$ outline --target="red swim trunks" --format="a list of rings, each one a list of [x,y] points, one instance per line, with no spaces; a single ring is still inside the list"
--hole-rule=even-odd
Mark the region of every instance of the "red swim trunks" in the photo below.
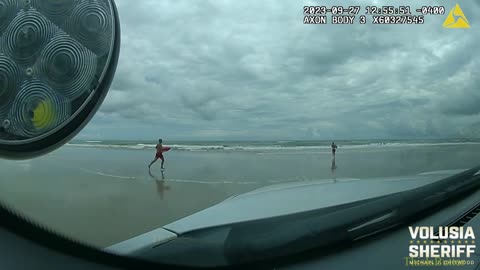
[[[155,157],[162,160],[163,162],[164,159],[163,154],[161,152],[157,152]]]
[[[170,150],[172,148],[168,147],[163,147],[161,151],[157,151],[157,152],[155,157],[161,159],[162,161],[164,160],[163,153],[164,152],[166,152]]]

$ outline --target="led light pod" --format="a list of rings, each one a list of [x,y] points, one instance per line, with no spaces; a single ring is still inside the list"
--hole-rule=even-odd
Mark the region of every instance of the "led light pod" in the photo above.
[[[118,13],[113,0],[0,0],[0,157],[14,159],[23,159],[35,157],[49,152],[64,144],[79,132],[97,111],[108,91],[116,69],[120,47],[120,31]]]

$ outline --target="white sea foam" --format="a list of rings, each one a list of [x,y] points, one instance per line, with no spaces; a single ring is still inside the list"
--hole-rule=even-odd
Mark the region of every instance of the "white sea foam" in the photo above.
[[[309,146],[299,145],[278,144],[270,145],[224,145],[180,144],[174,144],[172,145],[168,145],[172,150],[181,151],[203,152],[210,151],[216,151],[229,152],[240,151],[255,152],[261,154],[275,152],[290,151],[302,152],[309,151],[323,151],[331,149],[329,145],[307,145]],[[388,142],[390,143],[374,143],[350,145],[339,145],[339,149],[369,149],[389,148],[412,147],[423,147],[473,145],[480,145],[480,142],[449,142],[427,143]],[[118,149],[144,150],[155,149],[156,144],[113,144],[93,143],[93,141],[87,141],[83,143],[70,143],[66,145],[70,147],[95,148]]]

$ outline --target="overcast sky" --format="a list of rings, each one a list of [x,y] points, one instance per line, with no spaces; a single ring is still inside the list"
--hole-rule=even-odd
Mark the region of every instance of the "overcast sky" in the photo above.
[[[458,137],[480,137],[480,56],[478,50],[480,42],[480,1],[458,1],[471,25],[471,29],[443,29],[442,24],[447,16],[425,16],[425,25],[373,25],[369,22],[365,25],[346,25],[303,25],[303,5],[396,4],[412,4],[412,10],[426,4],[443,5],[449,11],[456,3],[448,0],[396,1],[301,1],[297,0],[273,1],[244,0],[240,1],[117,0],[122,30],[122,43],[120,59],[113,85],[99,112],[76,139],[154,139],[161,137],[167,140],[190,139],[348,139],[383,138]]]

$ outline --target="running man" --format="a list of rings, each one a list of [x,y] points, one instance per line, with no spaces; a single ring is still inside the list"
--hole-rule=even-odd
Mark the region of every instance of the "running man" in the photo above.
[[[164,170],[164,159],[163,152],[166,152],[170,150],[170,147],[163,147],[162,143],[162,139],[159,139],[159,143],[156,146],[156,154],[154,160],[150,163],[148,167],[150,171],[151,166],[159,159],[161,159],[161,169]]]
[[[336,153],[337,146],[333,141],[331,147],[332,149],[332,153],[334,157]]]

